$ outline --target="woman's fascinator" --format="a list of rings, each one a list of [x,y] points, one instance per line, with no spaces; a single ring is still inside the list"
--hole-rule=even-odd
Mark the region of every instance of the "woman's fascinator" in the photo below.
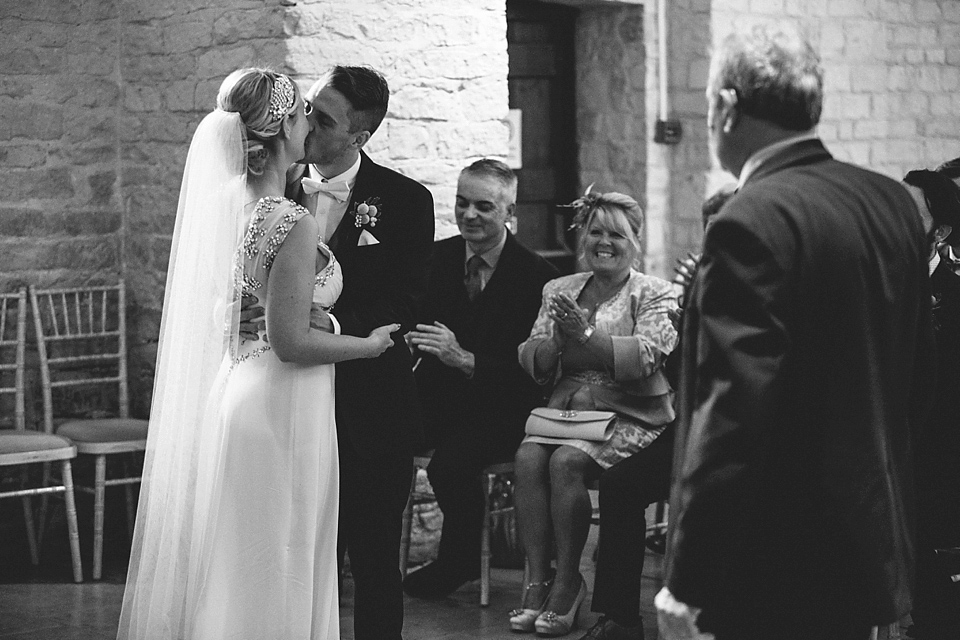
[[[598,207],[602,194],[592,190],[595,183],[591,183],[585,190],[584,195],[568,204],[559,206],[566,208],[572,208],[574,211],[574,216],[571,224],[567,230],[581,229],[585,226],[590,216]]]

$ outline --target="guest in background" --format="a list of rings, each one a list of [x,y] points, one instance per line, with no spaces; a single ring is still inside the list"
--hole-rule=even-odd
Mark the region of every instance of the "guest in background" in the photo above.
[[[929,401],[928,372],[933,356],[929,291],[922,224],[909,194],[890,178],[832,159],[815,133],[823,102],[823,72],[817,53],[798,35],[757,27],[750,36],[731,35],[717,48],[707,88],[709,136],[720,165],[738,177],[739,188],[706,231],[702,259],[684,312],[681,377],[665,585],[656,598],[661,638],[867,640],[873,626],[893,622],[909,611],[913,563],[911,426],[921,420]]]
[[[415,373],[424,416],[427,447],[435,448],[427,472],[444,519],[437,560],[406,577],[403,584],[406,594],[427,598],[443,597],[479,575],[480,540],[483,511],[480,471],[487,465],[512,459],[522,438],[529,410],[543,402],[544,393],[519,366],[516,349],[529,333],[538,311],[543,284],[557,276],[557,269],[518,242],[505,226],[516,209],[517,177],[502,161],[482,158],[463,169],[458,180],[455,213],[460,235],[435,243],[430,277],[420,321],[407,337],[421,359]]]
[[[510,614],[512,630],[559,637],[572,631],[587,587],[579,571],[580,557],[586,540],[592,508],[586,486],[605,469],[654,444],[674,416],[671,389],[662,370],[664,359],[674,348],[678,337],[668,314],[677,308],[675,289],[670,283],[634,270],[639,255],[643,213],[636,201],[626,195],[589,193],[575,203],[577,224],[583,229],[579,250],[587,271],[553,280],[544,287],[542,304],[529,338],[519,347],[519,359],[525,370],[542,385],[558,379],[547,406],[568,410],[608,410],[616,413],[614,434],[605,442],[528,436],[517,451],[515,497],[520,537],[527,555],[530,583],[525,586],[521,607]],[[554,578],[549,561],[555,544],[557,564]]]
[[[960,232],[951,235],[949,241],[944,243],[939,249],[941,258],[954,273],[960,275]],[[943,163],[936,168],[936,172],[948,177],[954,184],[960,187],[960,158],[955,158]]]
[[[611,467],[600,476],[599,487],[600,523],[591,610],[603,614],[581,640],[644,640],[644,631],[640,611],[641,580],[645,556],[646,509],[650,504],[668,499],[675,428],[671,422],[653,443]],[[732,194],[736,185],[727,185],[703,202],[702,213],[704,228]],[[685,292],[699,260],[699,254],[690,254],[685,260],[678,260],[676,284]],[[678,368],[670,363],[679,362],[679,348],[675,348],[667,358],[664,371],[673,386],[672,373]],[[662,546],[664,534],[653,534]],[[683,293],[677,299],[683,301]]]
[[[949,577],[958,572],[950,569],[942,553],[939,558],[936,550],[960,547],[960,278],[942,258],[942,252],[960,233],[960,190],[947,176],[927,169],[908,172],[903,181],[917,204],[927,236],[930,280],[933,299],[934,332],[937,346],[935,403],[929,418],[919,431],[916,438],[917,538],[917,585],[911,617],[913,624],[911,634],[917,640],[955,640],[960,637],[960,585]]]

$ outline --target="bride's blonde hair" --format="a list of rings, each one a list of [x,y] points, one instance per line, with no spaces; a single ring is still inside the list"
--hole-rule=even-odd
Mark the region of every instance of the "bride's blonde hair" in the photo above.
[[[281,133],[283,120],[300,107],[301,100],[299,88],[289,77],[266,68],[244,68],[233,72],[222,82],[217,98],[217,108],[226,111],[239,113],[244,126],[248,173],[255,175],[262,175],[269,154],[274,144],[274,139]]]

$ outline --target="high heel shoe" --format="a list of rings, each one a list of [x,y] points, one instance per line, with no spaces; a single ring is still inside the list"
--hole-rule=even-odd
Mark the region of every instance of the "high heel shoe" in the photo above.
[[[511,610],[509,613],[510,619],[510,627],[513,632],[530,633],[534,631],[535,622],[542,612],[549,597],[550,590],[553,580],[552,578],[542,582],[529,583],[525,586],[521,604],[521,608]],[[546,587],[546,592],[541,600],[538,609],[524,608],[529,590],[538,587]]]
[[[562,616],[551,610],[544,611],[535,621],[535,631],[540,635],[553,637],[567,635],[576,625],[579,612],[587,593],[587,587],[585,581],[581,576],[581,584],[577,595],[569,611]]]

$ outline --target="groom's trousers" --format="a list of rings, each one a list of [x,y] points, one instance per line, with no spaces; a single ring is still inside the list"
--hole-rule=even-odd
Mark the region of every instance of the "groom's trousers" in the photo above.
[[[402,514],[408,498],[412,475],[412,454],[401,453],[387,458],[368,459],[358,456],[351,445],[342,439],[340,443],[340,549],[348,552],[354,583],[354,640],[400,640],[403,622],[403,599],[399,560]]]

